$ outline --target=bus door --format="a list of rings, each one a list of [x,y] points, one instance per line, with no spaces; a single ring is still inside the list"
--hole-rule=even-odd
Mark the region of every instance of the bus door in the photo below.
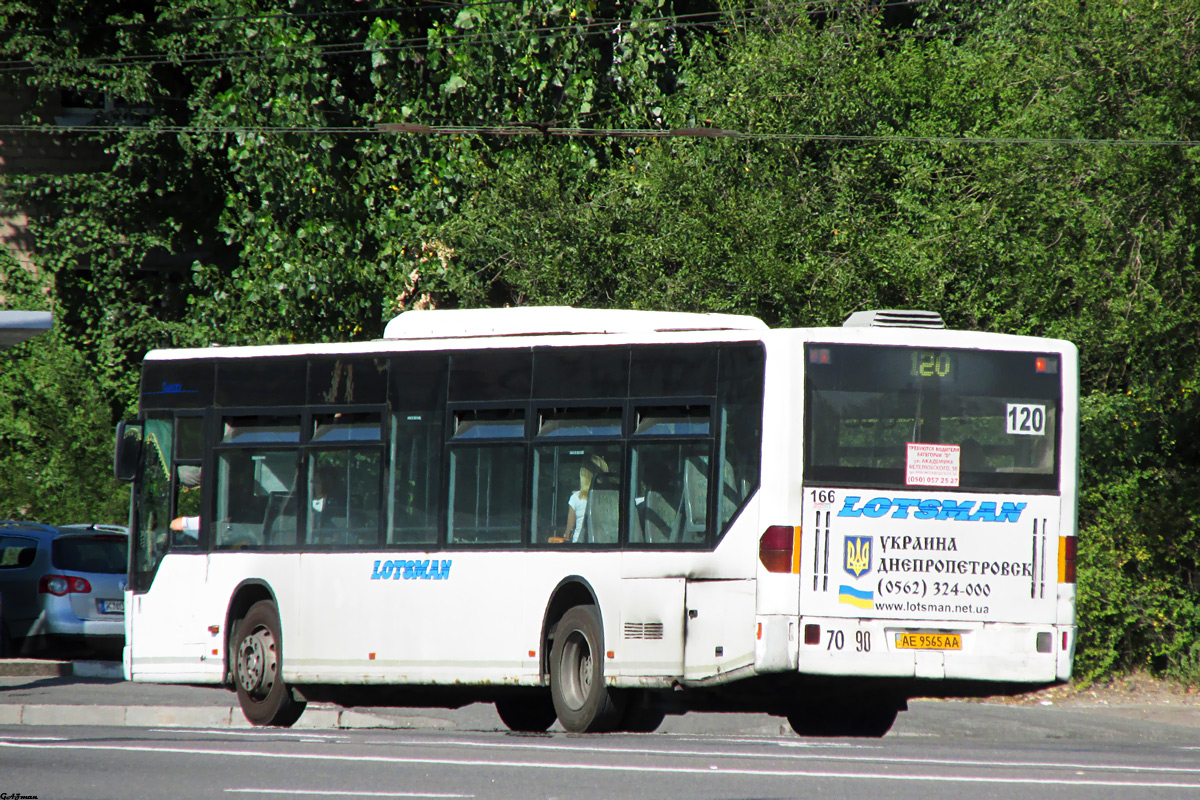
[[[126,647],[129,679],[160,674],[181,675],[181,681],[211,674],[219,681],[221,662],[206,655],[210,637],[202,610],[193,592],[181,587],[203,586],[207,571],[207,557],[200,551],[196,529],[182,524],[171,525],[173,520],[199,517],[199,467],[194,463],[180,463],[182,455],[191,456],[192,440],[199,435],[199,418],[179,419],[179,432],[172,418],[150,418],[145,421],[138,479],[134,484],[135,490],[132,519],[129,589],[126,595]]]

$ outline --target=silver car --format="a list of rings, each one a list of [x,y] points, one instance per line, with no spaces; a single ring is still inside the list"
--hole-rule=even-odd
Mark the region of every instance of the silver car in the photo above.
[[[12,655],[91,655],[119,657],[124,640],[124,591],[126,586],[128,535],[125,527],[104,525],[75,525],[53,526],[30,522],[0,521],[0,651]]]

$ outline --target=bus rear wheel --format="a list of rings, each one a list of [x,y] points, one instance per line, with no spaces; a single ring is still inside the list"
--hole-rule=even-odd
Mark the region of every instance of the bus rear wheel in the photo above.
[[[856,704],[849,700],[845,706],[822,705],[805,707],[788,714],[787,718],[794,731],[800,736],[882,738],[890,729],[896,720],[899,709],[895,704],[882,701]]]
[[[297,721],[304,710],[305,703],[296,701],[282,679],[282,642],[278,612],[273,601],[263,600],[253,604],[236,626],[232,656],[235,682],[240,705],[246,718],[252,725],[263,726],[289,727]]]
[[[551,695],[558,720],[568,732],[605,732],[614,730],[620,724],[623,710],[620,695],[608,689],[604,680],[603,632],[598,609],[594,606],[575,606],[566,612],[556,627],[550,661]]]
[[[538,695],[524,695],[496,700],[495,706],[500,719],[510,731],[528,733],[544,733],[556,722],[557,715],[550,695],[540,694]]]
[[[619,727],[621,731],[636,733],[651,733],[657,730],[665,720],[666,712],[655,693],[645,690],[628,690],[627,695],[626,708]]]

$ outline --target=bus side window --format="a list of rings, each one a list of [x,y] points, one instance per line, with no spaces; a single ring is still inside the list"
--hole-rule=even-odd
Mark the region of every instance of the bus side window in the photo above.
[[[217,503],[217,518],[215,528],[215,547],[220,548],[257,547],[261,546],[284,547],[294,546],[297,540],[295,498],[297,472],[295,451],[256,452],[252,451],[228,451],[222,453],[218,462]]]
[[[160,418],[151,418],[146,420],[142,456],[142,479],[136,485],[138,493],[135,498],[137,527],[133,532],[132,546],[134,553],[132,563],[132,580],[136,591],[143,591],[147,589],[167,548],[170,519],[170,465],[172,456],[173,420]]]
[[[308,485],[305,512],[306,544],[343,549],[377,548],[381,532],[381,483],[383,475],[383,418],[378,412],[344,412],[314,415],[306,467]]]
[[[644,444],[635,447],[635,469],[632,479],[634,505],[638,521],[634,527],[638,528],[640,523],[641,540],[648,544],[679,543],[683,541],[687,510],[685,506],[685,444]],[[704,522],[703,516],[700,520],[700,538],[703,538]],[[707,479],[700,493],[706,494]],[[638,541],[635,534],[633,541]]]
[[[449,492],[447,506],[447,542],[453,544],[488,546],[518,544],[523,540],[523,514],[525,507],[524,473],[525,469],[525,410],[520,408],[463,408],[454,412],[449,454]]]
[[[441,415],[433,412],[399,413],[393,417],[391,452],[389,507],[388,546],[408,547],[436,545],[438,538],[438,507],[440,492],[442,437]]]
[[[295,501],[298,473],[298,448],[280,445],[299,445],[299,419],[288,417],[245,417],[226,419],[217,462],[216,515],[214,530],[214,546],[221,549],[252,547],[295,547],[297,540]]]
[[[633,499],[630,544],[690,546],[707,543],[710,531],[708,510],[710,478],[710,406],[638,408],[632,458],[630,489]]]
[[[682,504],[684,518],[681,524],[683,541],[694,542],[704,540],[707,527],[708,457],[700,455],[691,455],[684,458],[684,486]]]
[[[499,445],[489,444],[452,448],[450,455],[450,481],[448,509],[448,540],[450,544],[481,545],[516,544],[522,540],[523,479],[525,452],[525,445]]]
[[[586,442],[580,443],[536,446],[534,457],[533,544],[557,547],[573,545],[616,545],[619,539],[622,448],[619,443]],[[615,423],[619,431],[619,417]]]
[[[759,343],[722,346],[719,391],[719,425],[717,447],[719,480],[713,478],[719,495],[717,510],[720,533],[724,533],[758,486],[761,456],[763,391],[764,387],[765,353]],[[825,446],[836,452],[838,426],[836,422],[818,429],[833,439]]]
[[[311,454],[308,474],[307,543],[315,545],[342,548],[377,547],[379,538],[379,486],[382,467],[380,454],[371,450],[321,450]]]

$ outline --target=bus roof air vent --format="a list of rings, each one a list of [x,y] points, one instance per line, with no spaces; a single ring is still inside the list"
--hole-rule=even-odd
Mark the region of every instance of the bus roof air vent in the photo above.
[[[917,310],[871,310],[850,313],[843,322],[843,327],[933,328],[942,329],[946,327],[940,315],[936,312]]]

